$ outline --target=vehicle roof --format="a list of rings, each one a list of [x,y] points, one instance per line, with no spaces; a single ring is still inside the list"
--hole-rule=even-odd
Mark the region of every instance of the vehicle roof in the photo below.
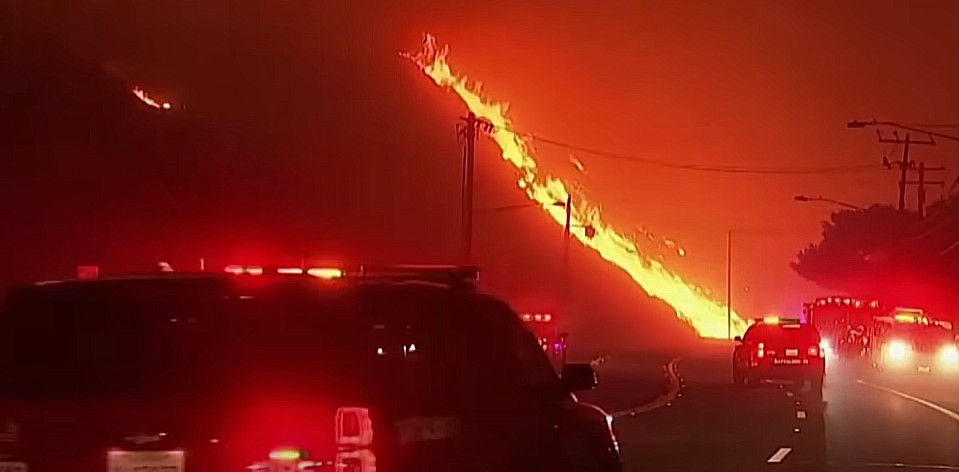
[[[749,327],[746,334],[751,337],[760,336],[758,337],[771,336],[788,336],[792,335],[805,337],[814,336],[819,336],[819,333],[815,326],[807,323],[784,323],[780,324],[768,323],[756,323]]]
[[[37,299],[67,297],[67,301],[73,297],[94,297],[103,299],[132,297],[139,300],[168,297],[190,300],[253,297],[263,299],[286,299],[305,302],[358,298],[375,305],[400,303],[429,304],[433,300],[450,300],[453,296],[468,303],[494,303],[508,309],[508,305],[494,297],[471,290],[459,290],[458,286],[434,282],[389,277],[384,279],[349,278],[325,280],[309,276],[287,275],[240,276],[217,273],[159,273],[128,275],[85,280],[71,280],[42,282],[17,288],[11,291],[4,302],[5,310]],[[418,318],[446,317],[448,312],[438,313],[434,310],[416,310],[406,315]],[[486,316],[499,317],[488,310],[478,310]]]

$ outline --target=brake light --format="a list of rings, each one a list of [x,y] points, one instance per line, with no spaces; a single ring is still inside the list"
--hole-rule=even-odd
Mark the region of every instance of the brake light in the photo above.
[[[765,348],[764,343],[760,342],[757,347],[757,357],[760,358],[764,358],[765,354]]]
[[[822,356],[822,353],[818,346],[810,346],[807,352],[809,356],[814,356],[812,357],[818,356]]]
[[[376,472],[376,456],[370,448],[373,442],[373,430],[369,410],[361,407],[342,407],[337,410],[335,424],[335,441],[338,449],[334,465],[337,472]]]
[[[523,313],[522,318],[524,322],[528,322],[531,321],[532,317],[530,314],[524,314]]]

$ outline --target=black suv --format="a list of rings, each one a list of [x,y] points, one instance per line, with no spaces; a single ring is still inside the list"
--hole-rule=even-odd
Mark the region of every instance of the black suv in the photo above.
[[[408,277],[343,276],[335,279],[256,272],[252,275],[174,273],[40,284],[12,291],[0,319],[0,462],[6,470],[53,471],[287,471],[308,470],[345,472],[590,470],[619,471],[621,464],[610,417],[597,407],[578,402],[572,392],[595,387],[596,377],[589,365],[568,365],[558,377],[534,337],[506,303],[457,285]]]
[[[777,381],[782,380],[795,382],[802,381],[809,382],[811,390],[821,392],[825,373],[825,355],[820,345],[821,340],[818,330],[813,326],[794,319],[765,318],[759,320],[747,329],[743,337],[737,336],[732,362],[733,366],[733,380],[735,384],[756,386],[765,381]]]

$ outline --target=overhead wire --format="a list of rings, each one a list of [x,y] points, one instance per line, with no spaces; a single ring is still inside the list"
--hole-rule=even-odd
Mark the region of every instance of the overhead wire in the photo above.
[[[513,133],[533,141],[595,156],[669,169],[704,172],[735,174],[805,175],[842,174],[883,170],[879,164],[863,164],[836,166],[808,167],[767,167],[720,165],[715,166],[679,163],[637,156],[574,144],[541,136],[536,134],[513,131]]]

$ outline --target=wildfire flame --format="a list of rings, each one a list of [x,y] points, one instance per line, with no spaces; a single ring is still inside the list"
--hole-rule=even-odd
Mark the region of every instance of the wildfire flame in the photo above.
[[[727,315],[725,305],[714,300],[702,289],[686,281],[668,269],[660,261],[644,256],[629,238],[601,220],[598,210],[581,202],[572,212],[572,225],[577,226],[590,225],[595,228],[595,237],[589,238],[582,232],[574,232],[576,239],[585,246],[597,252],[602,258],[623,270],[649,295],[661,299],[674,308],[677,317],[691,325],[701,337],[722,338],[727,337]],[[449,47],[438,48],[434,36],[425,35],[423,50],[414,54],[401,54],[416,65],[440,87],[454,91],[476,116],[492,123],[491,136],[502,152],[501,157],[516,168],[519,176],[518,185],[532,201],[538,204],[559,225],[565,225],[566,210],[554,203],[567,201],[567,184],[560,179],[538,175],[537,165],[524,138],[512,130],[510,121],[506,117],[506,104],[489,101],[482,96],[478,87],[470,87],[465,78],[453,72],[447,60]],[[732,313],[731,328],[733,334],[741,334],[748,325],[737,313]]]
[[[134,87],[131,92],[144,103],[149,106],[159,109],[166,110],[170,110],[172,107],[171,103],[167,102],[158,102],[148,95],[146,91],[138,87]]]

